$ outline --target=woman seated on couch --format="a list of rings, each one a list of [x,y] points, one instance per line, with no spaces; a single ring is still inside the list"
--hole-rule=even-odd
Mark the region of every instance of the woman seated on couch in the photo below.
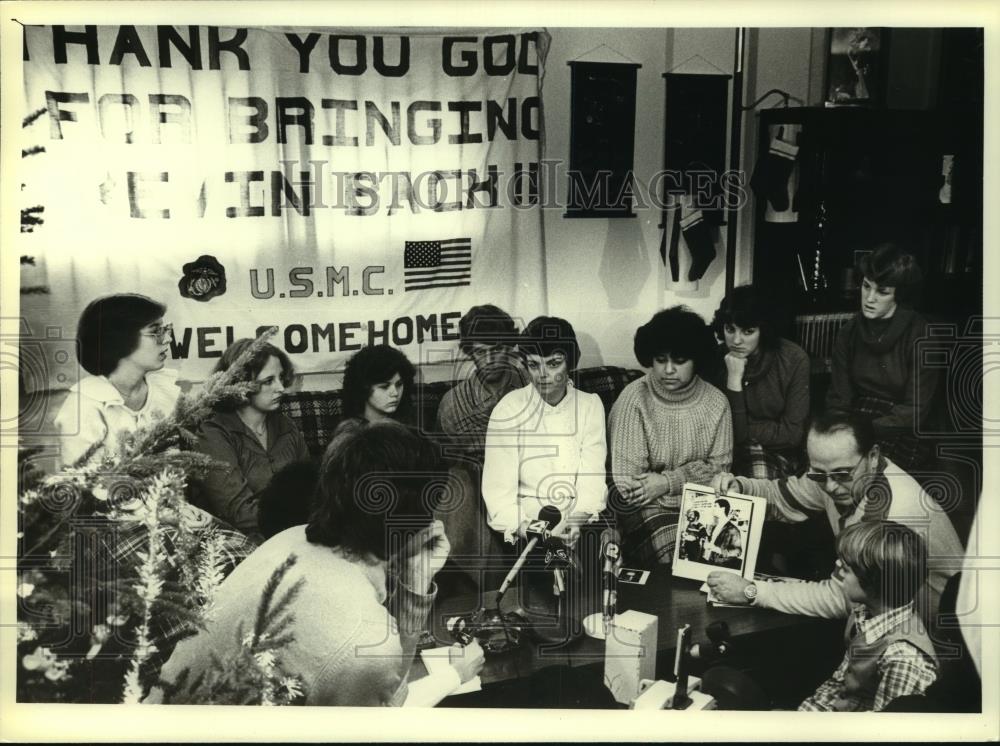
[[[416,370],[404,353],[387,345],[373,345],[362,348],[349,359],[345,368],[342,391],[343,418],[338,425],[326,450],[327,457],[352,433],[376,422],[407,422]]]
[[[911,307],[922,281],[922,274],[913,256],[905,253],[893,244],[882,244],[859,262],[859,269],[863,279],[860,296],[860,312],[839,330],[833,349],[831,384],[826,402],[830,409],[852,412],[871,420],[884,455],[905,470],[920,467],[926,460],[926,450],[918,435],[930,410],[937,387],[938,373],[932,367],[924,366],[917,377],[917,341],[928,336],[927,321]]]
[[[489,526],[512,544],[518,536],[523,539],[527,523],[536,519],[543,505],[558,508],[570,529],[594,519],[606,506],[605,464],[606,446],[604,407],[599,396],[577,390],[569,378],[578,365],[580,351],[573,328],[566,320],[550,317],[539,317],[529,322],[517,342],[532,383],[508,393],[493,409],[487,431],[482,488]]]
[[[172,331],[171,326],[162,322],[167,308],[153,299],[137,294],[118,294],[95,299],[81,312],[77,332],[77,356],[81,366],[89,374],[71,387],[69,396],[54,420],[60,431],[61,460],[65,466],[73,465],[89,452],[92,458],[99,457],[116,448],[121,436],[149,426],[156,420],[172,415],[180,391],[176,384],[176,372],[165,368]]]
[[[800,464],[810,403],[809,381],[810,363],[807,353],[797,345],[778,336],[773,323],[772,310],[751,285],[736,288],[723,300],[715,314],[713,328],[718,338],[724,341],[717,350],[718,366],[714,382],[728,398],[732,414],[734,448],[732,472],[744,476],[773,479],[794,474]]]
[[[200,483],[196,501],[209,512],[257,541],[263,538],[258,526],[259,499],[275,474],[287,465],[309,459],[309,454],[303,435],[295,424],[278,410],[284,391],[294,381],[294,369],[287,355],[275,346],[267,344],[247,364],[244,378],[255,382],[256,391],[243,402],[220,402],[215,408],[215,413],[201,424],[197,449],[219,462]],[[240,339],[229,346],[216,366],[216,371],[227,371],[252,343],[252,339]],[[309,495],[293,495],[285,499],[308,500]]]
[[[732,452],[732,427],[729,403],[724,395],[698,375],[710,366],[715,345],[710,330],[700,316],[680,306],[658,312],[634,334],[634,351],[639,364],[649,369],[645,376],[627,385],[614,404],[609,419],[612,477],[619,496],[614,506],[625,536],[623,542],[631,562],[642,563],[671,563],[676,539],[680,500],[685,481],[707,485],[715,474],[728,470]]]

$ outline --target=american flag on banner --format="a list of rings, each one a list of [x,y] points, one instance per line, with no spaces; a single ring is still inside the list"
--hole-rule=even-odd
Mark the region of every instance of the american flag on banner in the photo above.
[[[405,241],[404,266],[405,291],[447,287],[467,286],[471,284],[471,237],[450,239],[422,241]]]

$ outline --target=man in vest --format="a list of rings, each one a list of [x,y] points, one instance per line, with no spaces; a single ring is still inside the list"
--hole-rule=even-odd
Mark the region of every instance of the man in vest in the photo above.
[[[825,513],[835,536],[847,527],[860,522],[890,520],[903,524],[922,537],[928,549],[928,577],[916,600],[918,610],[926,621],[935,621],[940,595],[948,579],[956,572],[964,552],[950,519],[941,507],[911,476],[881,454],[870,423],[847,413],[829,413],[812,420],[806,441],[810,467],[803,476],[777,480],[748,479],[723,472],[711,484],[721,494],[731,491],[765,497],[768,501],[768,518],[792,523],[805,521],[809,513]],[[732,572],[715,571],[706,579],[714,595],[726,603],[747,603],[795,614],[833,618],[843,615],[844,591],[838,576],[819,582],[788,583],[748,581]]]

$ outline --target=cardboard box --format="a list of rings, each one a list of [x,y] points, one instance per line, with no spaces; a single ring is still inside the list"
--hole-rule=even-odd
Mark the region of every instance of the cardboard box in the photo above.
[[[655,680],[657,651],[658,617],[632,609],[616,616],[610,630],[605,649],[605,667],[604,678],[605,684],[619,703],[630,705],[640,692],[640,681],[645,680]]]

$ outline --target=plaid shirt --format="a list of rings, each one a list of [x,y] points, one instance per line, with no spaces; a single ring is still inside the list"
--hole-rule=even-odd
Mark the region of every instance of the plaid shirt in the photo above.
[[[845,677],[850,661],[849,654],[845,654],[843,661],[830,678],[821,685],[816,692],[799,706],[799,711],[881,711],[893,700],[901,696],[921,693],[936,680],[937,666],[913,645],[904,641],[898,641],[888,646],[877,663],[880,679],[874,700],[870,702],[856,696],[844,696]],[[912,603],[870,618],[868,610],[864,605],[855,606],[853,612],[859,635],[863,635],[866,643],[870,644],[887,634],[913,613]]]

